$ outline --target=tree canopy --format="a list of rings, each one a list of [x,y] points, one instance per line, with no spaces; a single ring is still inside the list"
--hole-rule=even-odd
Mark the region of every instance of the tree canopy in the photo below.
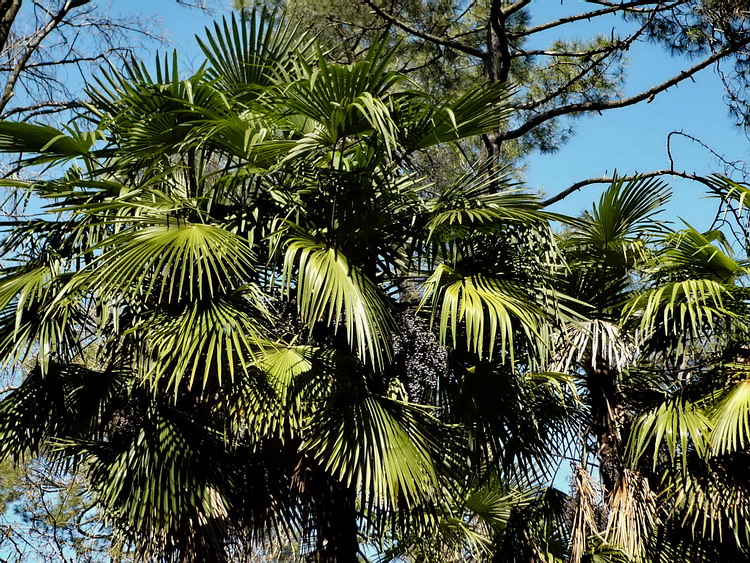
[[[719,176],[703,179],[720,210],[712,230],[672,229],[658,215],[670,199],[669,187],[655,178],[616,178],[582,217],[555,215],[517,181],[494,149],[530,123],[617,102],[550,98],[551,107],[520,108],[519,100],[544,94],[515,91],[491,64],[466,87],[423,88],[400,64],[404,46],[379,33],[362,36],[368,52],[343,62],[294,17],[246,9],[207,28],[199,43],[206,62],[194,74],[181,74],[176,54],[158,59],[155,69],[137,61],[99,74],[89,89],[85,111],[63,128],[27,122],[0,121],[0,151],[20,156],[32,179],[7,178],[2,184],[41,202],[39,212],[4,223],[3,253],[9,261],[0,274],[0,358],[24,380],[0,401],[0,456],[17,460],[38,455],[82,476],[119,550],[142,559],[172,561],[249,561],[284,549],[320,561],[352,561],[378,554],[387,560],[604,561],[742,560],[748,556],[747,425],[747,186]],[[643,34],[662,32],[690,3],[677,1],[669,14],[651,1],[599,8],[631,17]],[[690,17],[701,24],[744,26],[743,15],[706,5]],[[522,38],[528,1],[491,7],[490,25],[502,14]],[[425,176],[424,155],[438,148],[454,155],[437,183]],[[697,53],[741,54],[744,38],[716,48],[685,41]],[[624,47],[614,39],[601,52],[614,59]],[[504,36],[491,26],[488,53]],[[571,467],[571,488],[559,476]]]

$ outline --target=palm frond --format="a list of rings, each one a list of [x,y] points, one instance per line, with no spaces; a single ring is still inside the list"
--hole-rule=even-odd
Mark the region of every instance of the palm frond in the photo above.
[[[513,93],[511,88],[498,82],[493,84],[477,87],[468,92],[437,103],[427,94],[415,92],[407,92],[397,100],[398,113],[402,116],[398,122],[402,124],[399,135],[400,143],[408,152],[428,148],[439,144],[476,136],[498,130],[511,114],[510,103]]]
[[[210,79],[215,80],[226,90],[242,96],[266,87],[290,80],[292,70],[309,58],[307,54],[312,44],[312,38],[299,24],[264,9],[241,13],[239,21],[233,13],[229,22],[225,17],[219,22],[214,23],[213,31],[206,27],[205,39],[197,38],[199,44],[210,65],[207,74]]]
[[[684,397],[678,396],[665,401],[650,411],[643,414],[634,422],[627,445],[627,455],[636,464],[647,451],[653,451],[653,465],[655,469],[664,446],[670,458],[674,462],[679,459],[684,470],[687,466],[688,456],[692,449],[702,456],[708,450],[711,431],[711,421],[697,406],[686,401]]]
[[[671,234],[667,237],[665,249],[659,254],[660,268],[673,268],[683,275],[699,278],[712,279],[720,283],[732,282],[737,276],[747,273],[746,269],[742,267],[729,255],[713,242],[718,242],[727,249],[725,240],[719,232],[700,233],[688,224],[686,228]]]
[[[592,261],[620,267],[628,267],[644,257],[646,252],[644,237],[659,230],[659,222],[654,220],[671,195],[665,183],[655,179],[635,178],[630,180],[616,179],[608,187],[598,202],[582,221],[576,223],[563,240],[564,245],[585,263]]]
[[[382,368],[391,353],[390,335],[396,326],[382,293],[356,266],[350,264],[345,256],[336,249],[299,233],[289,239],[284,261],[283,282],[287,296],[296,291],[296,300],[300,315],[312,330],[316,322],[323,322],[337,330],[340,323],[344,322],[349,343],[363,361],[367,360],[377,368]]]
[[[441,449],[438,442],[436,419],[424,408],[389,398],[373,395],[362,389],[354,388],[335,393],[313,417],[310,423],[310,436],[302,447],[314,455],[324,467],[339,479],[362,490],[365,499],[380,505],[388,503],[396,506],[402,498],[410,507],[439,494],[438,463],[434,457]]]
[[[246,291],[224,298],[197,300],[185,305],[180,312],[172,311],[152,314],[128,332],[137,335],[143,350],[139,358],[142,376],[152,381],[154,386],[168,376],[167,387],[177,392],[187,378],[187,388],[192,388],[197,378],[201,388],[223,384],[225,374],[234,382],[237,372],[248,378],[250,368],[262,358],[264,349],[263,310],[253,292]]]
[[[89,480],[98,500],[106,509],[110,522],[116,523],[128,538],[137,537],[142,541],[141,551],[152,554],[190,552],[190,545],[179,546],[179,542],[206,532],[213,541],[212,549],[221,550],[222,520],[226,518],[229,506],[227,497],[222,491],[229,483],[229,476],[223,472],[222,459],[225,449],[221,436],[187,415],[171,408],[152,404],[142,406],[138,414],[137,427],[122,431],[114,441],[58,440],[57,447],[60,451],[75,457],[86,469]]]
[[[291,152],[289,157],[298,157],[314,149],[319,144],[334,146],[347,137],[365,136],[371,134],[384,144],[385,150],[389,153],[397,147],[397,125],[387,100],[387,92],[404,77],[388,70],[389,61],[394,51],[384,52],[384,43],[369,50],[367,59],[346,66],[328,64],[320,53],[315,67],[307,67],[308,77],[291,85],[284,92],[280,102],[295,113],[308,118],[319,126],[313,134],[302,137],[300,146]]]
[[[462,339],[467,348],[484,358],[492,358],[498,341],[501,349],[501,356],[514,362],[514,341],[516,331],[520,330],[532,345],[535,340],[543,341],[543,334],[547,326],[547,320],[543,311],[532,302],[520,287],[510,281],[488,278],[480,274],[462,276],[447,265],[441,264],[424,284],[424,295],[420,307],[431,301],[433,323],[439,315],[439,335],[441,344],[445,345],[449,340],[455,348]],[[459,328],[460,324],[465,328],[465,336]]]
[[[656,331],[666,334],[677,334],[698,336],[731,322],[741,328],[745,323],[732,306],[734,302],[732,287],[709,279],[690,279],[682,281],[668,282],[633,296],[623,309],[623,318],[626,322],[633,317],[638,324],[639,338],[644,339]]]
[[[47,125],[26,123],[0,122],[0,152],[13,153],[29,153],[39,155],[31,158],[30,162],[35,164],[68,160],[89,154],[96,141],[104,139],[100,130],[91,131],[83,131],[74,126],[68,127],[66,132]]]
[[[750,381],[743,380],[732,387],[715,407],[711,413],[712,429],[710,436],[712,446],[719,455],[726,454],[743,450],[750,441]]]
[[[105,250],[91,268],[87,282],[96,286],[106,294],[137,296],[141,299],[154,297],[163,302],[177,303],[186,299],[193,301],[229,293],[252,279],[253,263],[253,253],[247,241],[215,225],[162,221],[163,224],[123,231],[101,243]]]
[[[437,232],[465,234],[482,228],[490,230],[496,229],[507,223],[533,224],[540,225],[544,224],[554,216],[541,211],[536,197],[519,189],[511,189],[512,183],[509,177],[496,177],[482,171],[467,173],[446,189],[435,199],[427,202],[430,212],[426,223],[432,237]],[[480,165],[479,169],[485,168]]]

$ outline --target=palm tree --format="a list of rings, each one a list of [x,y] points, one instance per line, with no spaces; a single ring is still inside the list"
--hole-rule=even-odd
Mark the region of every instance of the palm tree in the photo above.
[[[5,364],[25,371],[23,384],[0,402],[2,456],[43,455],[85,473],[109,524],[146,559],[222,562],[272,537],[301,539],[319,561],[354,561],[364,534],[374,533],[396,553],[455,553],[458,558],[488,551],[491,534],[508,526],[512,510],[530,505],[528,468],[542,466],[568,431],[554,378],[535,373],[550,354],[549,334],[564,318],[553,285],[561,265],[546,215],[535,198],[486,171],[493,167],[464,165],[467,174],[438,189],[416,173],[412,163],[420,150],[493,131],[507,115],[508,90],[489,86],[455,98],[437,100],[387,68],[392,53],[374,44],[367,59],[347,66],[329,64],[317,43],[288,21],[266,13],[250,13],[215,24],[200,42],[207,61],[196,74],[181,79],[176,56],[158,61],[154,75],[138,62],[103,74],[91,90],[89,112],[62,130],[26,123],[0,123],[0,150],[23,154],[26,167],[46,167],[45,179],[4,183],[48,203],[36,218],[8,222],[3,250],[16,262],[0,275],[0,356]]]
[[[587,319],[574,321],[566,330],[556,368],[573,370],[580,378],[583,409],[577,416],[581,422],[580,464],[575,470],[574,506],[569,540],[573,561],[595,556],[606,560],[671,561],[678,557],[701,561],[746,559],[748,551],[747,489],[737,472],[746,454],[743,425],[749,413],[743,398],[745,371],[741,361],[747,341],[746,291],[741,287],[748,273],[745,261],[735,259],[720,230],[701,233],[689,226],[676,232],[654,218],[669,197],[666,186],[652,180],[618,181],[607,189],[596,206],[564,234],[561,242],[571,269],[564,290],[581,301],[577,308]],[[713,192],[724,200],[741,197],[743,187],[716,180]]]

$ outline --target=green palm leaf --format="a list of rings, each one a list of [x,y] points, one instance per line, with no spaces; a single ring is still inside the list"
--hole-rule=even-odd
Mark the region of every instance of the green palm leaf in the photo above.
[[[721,455],[744,450],[746,446],[750,441],[750,381],[744,380],[733,386],[716,406],[711,414],[712,427],[711,438],[711,443],[716,452]]]
[[[431,211],[426,225],[432,236],[437,232],[455,233],[459,236],[482,229],[491,231],[509,223],[518,223],[526,225],[535,224],[542,225],[554,216],[540,210],[537,198],[533,194],[524,193],[519,189],[511,189],[512,184],[509,177],[498,177],[486,173],[486,167],[481,164],[477,167],[481,172],[470,172],[459,178],[454,184],[443,190],[436,199],[426,202]]]
[[[48,125],[26,123],[0,122],[0,152],[13,153],[30,153],[40,155],[31,159],[31,163],[62,161],[86,155],[90,152],[96,141],[103,139],[101,131],[83,131],[73,126],[64,132]]]
[[[731,282],[739,276],[748,272],[729,255],[713,243],[718,242],[728,250],[726,241],[720,232],[700,233],[688,224],[686,228],[671,234],[667,238],[667,246],[661,253],[659,257],[662,268],[673,268],[683,275],[708,279],[713,279],[721,284]]]
[[[390,503],[396,505],[401,497],[411,506],[438,494],[439,484],[436,463],[433,457],[439,450],[434,419],[429,412],[415,405],[371,394],[362,389],[355,388],[334,394],[310,422],[310,436],[302,448],[313,453],[323,466],[339,479],[362,490],[366,499],[371,499],[377,504]]]
[[[311,329],[316,322],[323,322],[337,330],[342,320],[345,325],[349,343],[363,361],[368,361],[377,368],[382,368],[391,353],[390,337],[395,325],[385,300],[378,288],[355,266],[350,264],[345,256],[334,248],[300,234],[289,239],[284,261],[283,282],[286,294],[290,295],[293,289],[296,293],[296,301],[301,318]]]
[[[218,526],[208,537],[218,538],[217,532],[222,528],[220,521],[227,516],[228,502],[221,489],[227,485],[228,476],[222,473],[223,442],[220,435],[182,412],[156,404],[142,406],[137,429],[121,432],[116,441],[98,442],[82,440],[58,440],[57,448],[79,459],[85,467],[98,501],[106,508],[109,520],[117,523],[127,535],[133,534],[142,539],[141,552],[150,553],[156,558],[163,552],[191,551],[189,546],[174,546],[174,540],[181,541],[205,527]],[[221,549],[220,543],[214,543],[213,549]]]
[[[306,59],[312,43],[312,39],[299,24],[264,10],[253,12],[242,12],[239,21],[233,13],[229,22],[224,18],[214,24],[213,32],[207,28],[205,40],[198,37],[198,42],[209,63],[208,76],[219,83],[224,89],[241,95],[256,92],[261,88],[288,81],[293,70]]]
[[[640,316],[639,330],[641,339],[657,331],[667,334],[688,334],[698,336],[714,328],[717,324],[731,321],[741,326],[745,326],[738,313],[732,310],[731,305],[734,301],[732,288],[709,279],[692,279],[683,281],[669,282],[636,295],[623,307],[623,316],[625,320],[635,316]]]
[[[687,465],[687,457],[692,448],[701,456],[708,450],[711,421],[696,405],[688,403],[682,396],[670,399],[642,415],[635,421],[628,441],[627,450],[629,458],[636,463],[649,450],[653,449],[653,465],[655,469],[663,445],[672,460],[680,458],[684,470]]]
[[[436,103],[432,97],[424,93],[408,92],[402,95],[397,101],[401,127],[399,135],[400,143],[407,151],[414,151],[449,142],[497,131],[511,114],[510,101],[513,94],[512,89],[501,83],[475,87],[470,92]]]
[[[304,136],[299,147],[289,155],[298,157],[320,145],[334,146],[343,139],[360,135],[372,135],[382,142],[389,153],[397,147],[397,126],[386,93],[404,77],[386,69],[393,52],[385,53],[382,44],[370,50],[366,59],[346,66],[328,64],[319,52],[317,67],[306,67],[308,77],[293,84],[285,90],[279,101],[293,112],[310,119],[320,127],[312,134]]]
[[[444,264],[439,266],[424,284],[424,295],[421,306],[431,301],[433,305],[432,322],[439,316],[439,334],[441,343],[445,344],[450,339],[454,347],[458,345],[459,339],[464,339],[467,347],[484,358],[492,358],[498,339],[503,358],[514,359],[514,334],[519,329],[532,344],[536,338],[542,342],[547,320],[543,312],[533,303],[519,286],[510,281],[489,278],[481,275],[462,276]],[[465,337],[459,329],[459,323],[465,327]]]
[[[174,303],[186,300],[206,299],[228,293],[252,279],[253,263],[253,254],[247,241],[217,226],[204,224],[162,221],[163,224],[123,231],[103,242],[105,253],[99,257],[89,273],[88,283],[94,285],[106,294],[137,296],[141,299],[155,298],[161,301]]]
[[[250,368],[263,356],[264,333],[262,321],[263,310],[259,308],[257,297],[251,292],[226,298],[188,302],[178,314],[172,311],[154,314],[130,330],[138,336],[143,345],[143,353],[140,359],[142,375],[156,384],[168,375],[167,387],[177,392],[186,377],[189,389],[197,378],[203,388],[222,384],[226,373],[233,382],[238,371],[248,378]]]

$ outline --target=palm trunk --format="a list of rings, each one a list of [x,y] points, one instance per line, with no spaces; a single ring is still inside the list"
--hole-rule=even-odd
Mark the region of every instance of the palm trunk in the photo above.
[[[588,369],[588,385],[591,402],[593,420],[591,430],[596,440],[600,459],[600,470],[605,497],[613,491],[623,468],[623,454],[621,446],[618,416],[620,399],[616,379],[616,371],[609,368],[604,361],[598,360],[596,368]]]
[[[346,486],[332,477],[326,475],[318,490],[317,519],[318,530],[316,547],[318,563],[335,563],[356,562],[358,553],[358,538],[357,515],[355,503],[356,497],[354,489]]]

